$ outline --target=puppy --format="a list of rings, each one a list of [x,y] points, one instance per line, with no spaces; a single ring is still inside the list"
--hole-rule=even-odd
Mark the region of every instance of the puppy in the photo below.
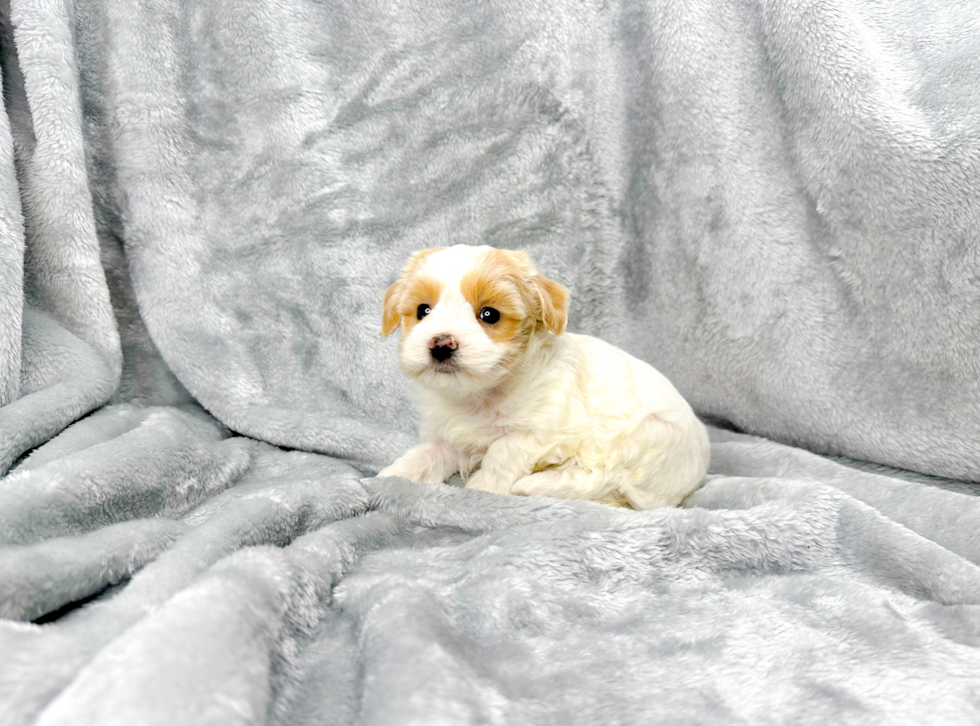
[[[404,374],[418,382],[422,441],[379,473],[428,484],[442,483],[458,471],[468,487],[491,492],[593,500],[640,509],[677,505],[703,483],[710,458],[707,431],[673,385],[653,367],[596,338],[565,332],[569,294],[566,288],[538,273],[526,253],[458,244],[415,252],[400,277],[384,295],[382,336],[387,336],[401,325],[400,366]]]

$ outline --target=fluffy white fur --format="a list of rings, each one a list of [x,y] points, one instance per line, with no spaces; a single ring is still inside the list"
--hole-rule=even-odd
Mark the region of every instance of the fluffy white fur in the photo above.
[[[500,493],[598,500],[641,509],[676,505],[702,484],[708,467],[709,447],[706,429],[673,385],[650,365],[595,337],[564,333],[568,291],[537,273],[526,255],[483,247],[458,246],[417,252],[401,277],[386,293],[385,335],[401,324],[406,328],[400,343],[401,369],[419,383],[418,401],[421,415],[421,442],[380,472],[380,476],[401,476],[418,483],[441,483],[459,471],[468,487]],[[483,303],[464,293],[466,276],[481,273],[492,280],[482,288],[513,302],[509,310],[511,335],[503,336],[478,318]],[[457,346],[449,363],[439,363],[430,353],[430,341],[442,336],[452,337]],[[420,304],[432,311],[416,322],[416,310]],[[425,291],[438,290],[438,300],[425,299]]]

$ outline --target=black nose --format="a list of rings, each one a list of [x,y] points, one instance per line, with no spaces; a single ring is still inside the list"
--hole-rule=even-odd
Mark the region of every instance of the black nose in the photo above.
[[[431,349],[430,353],[433,358],[438,361],[443,362],[449,359],[453,354],[453,350],[446,346],[438,346]]]
[[[444,362],[450,358],[457,347],[456,341],[450,336],[435,336],[429,342],[430,355],[436,360],[440,362]]]

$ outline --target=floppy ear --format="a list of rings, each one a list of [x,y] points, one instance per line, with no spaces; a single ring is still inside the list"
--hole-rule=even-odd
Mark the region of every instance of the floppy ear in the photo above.
[[[402,286],[402,280],[400,279],[389,286],[384,295],[382,323],[381,335],[386,337],[392,333],[401,324],[401,318],[397,310],[398,301]]]
[[[557,336],[562,334],[566,328],[569,297],[569,291],[562,285],[537,273],[533,278],[538,291],[540,302],[540,318],[549,332]]]

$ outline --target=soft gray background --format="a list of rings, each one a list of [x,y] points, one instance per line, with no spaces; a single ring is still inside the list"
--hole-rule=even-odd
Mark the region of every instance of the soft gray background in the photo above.
[[[573,329],[601,334],[662,368],[703,414],[721,417],[741,428],[817,449],[947,476],[980,479],[980,269],[975,238],[980,221],[980,15],[967,3],[939,14],[891,3],[683,3],[457,2],[409,4],[280,2],[148,4],[143,12],[107,3],[79,9],[104,38],[91,44],[116,171],[115,187],[140,309],[165,359],[202,404],[235,429],[267,440],[346,456],[395,453],[397,446],[380,446],[365,418],[400,429],[411,412],[394,364],[394,342],[378,345],[379,296],[411,249],[449,241],[524,247],[575,293]]]
[[[976,723],[980,716],[980,499],[980,330],[980,13],[971,3],[861,2],[409,2],[14,0],[0,3],[5,114],[0,114],[0,474],[0,716],[0,723],[421,723]],[[456,241],[522,248],[573,291],[572,330],[597,334],[650,361],[672,379],[703,416],[801,448],[714,428],[711,480],[680,509],[647,513],[366,479],[412,442],[416,418],[389,339],[378,338],[381,295],[411,249]]]

